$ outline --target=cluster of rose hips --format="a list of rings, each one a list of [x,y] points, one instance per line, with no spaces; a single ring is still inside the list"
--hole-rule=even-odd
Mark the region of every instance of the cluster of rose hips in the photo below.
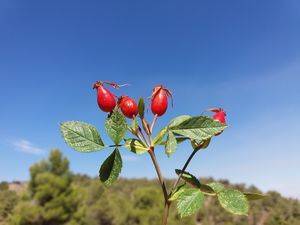
[[[125,85],[119,85],[113,82],[106,82],[98,81],[94,83],[93,88],[97,90],[97,102],[100,109],[105,112],[110,113],[113,111],[116,106],[118,106],[124,115],[128,118],[132,119],[136,117],[138,113],[138,106],[135,100],[128,96],[123,95],[119,97],[115,95],[108,89],[103,85],[105,84],[110,86],[114,88],[119,88]],[[167,110],[168,106],[168,99],[172,97],[172,93],[168,89],[161,85],[156,85],[153,89],[151,97],[151,110],[153,114],[157,117],[164,115]],[[214,120],[218,121],[223,124],[226,124],[226,114],[224,110],[220,108],[213,108],[209,110],[214,113],[213,118]]]

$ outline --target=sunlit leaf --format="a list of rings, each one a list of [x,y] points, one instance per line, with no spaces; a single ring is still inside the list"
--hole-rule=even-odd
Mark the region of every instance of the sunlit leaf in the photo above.
[[[199,189],[191,188],[187,188],[178,196],[177,203],[177,209],[181,217],[184,217],[189,216],[195,213],[203,206],[204,200],[204,195]]]
[[[125,142],[125,147],[131,151],[136,154],[142,154],[147,152],[148,150],[148,149],[140,140],[136,139],[127,139]]]
[[[174,153],[177,147],[177,143],[176,139],[174,135],[170,130],[168,133],[168,134],[165,147],[165,153],[169,156]]]
[[[119,144],[123,139],[127,130],[127,125],[126,120],[123,114],[121,113],[116,109],[115,109],[113,113],[108,117],[105,123],[105,127],[106,131],[111,139],[113,140],[115,144]]]
[[[181,185],[176,188],[172,193],[170,199],[169,197],[169,201],[174,201],[178,199],[181,193],[183,193],[184,189],[186,188],[186,184],[185,183]]]
[[[248,214],[249,206],[248,201],[245,195],[241,192],[237,190],[231,189],[225,189],[217,193],[218,199],[222,207],[229,212],[239,215],[246,215]]]
[[[207,185],[213,189],[215,193],[217,193],[225,189],[224,185],[218,182],[214,182],[207,184]]]
[[[170,127],[171,130],[175,133],[189,138],[193,140],[200,140],[200,141],[208,139],[214,136],[222,131],[226,128],[226,125],[220,123],[208,117],[204,116],[199,116],[195,117],[192,117],[188,119],[182,120],[184,121],[180,123],[175,126]]]
[[[163,140],[164,142],[164,138],[167,132],[167,127],[166,127],[162,129],[153,140],[153,145],[156,146],[154,145],[158,145],[162,144]]]
[[[182,115],[177,117],[176,117],[170,121],[169,125],[167,126],[170,128],[175,127],[188,119],[189,119],[192,117],[188,115]]]
[[[92,152],[100,150],[104,148],[104,144],[100,136],[100,135],[95,127],[89,124],[83,122],[75,121],[67,121],[69,122],[65,122],[61,123],[60,128],[64,139],[69,146],[80,152]]]

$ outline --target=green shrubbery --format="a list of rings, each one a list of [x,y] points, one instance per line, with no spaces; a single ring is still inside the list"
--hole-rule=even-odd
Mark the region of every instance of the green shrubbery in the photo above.
[[[50,157],[46,160],[32,166],[30,169],[31,178],[28,184],[28,188],[26,192],[17,193],[13,191],[8,190],[8,185],[3,182],[0,186],[0,224],[3,225],[156,225],[161,223],[161,211],[163,207],[162,203],[164,200],[156,181],[141,179],[121,179],[114,184],[110,189],[105,188],[97,179],[92,179],[84,175],[74,175],[69,170],[69,163],[67,159],[63,157],[59,151],[56,150],[51,152]],[[300,204],[298,201],[284,198],[279,194],[275,192],[268,192],[268,197],[258,201],[250,202],[251,210],[248,217],[234,216],[228,213],[221,208],[215,198],[206,198],[205,205],[195,216],[181,219],[175,210],[170,210],[171,214],[169,220],[169,225],[230,225],[234,224],[241,225],[254,225],[258,224],[271,225],[278,225],[282,224],[291,225],[296,225],[300,224]],[[235,188],[245,192],[260,192],[257,188],[253,187],[247,188],[243,185],[230,185],[228,181],[221,181],[227,186]],[[212,182],[212,179],[200,179],[206,182]],[[167,179],[167,186],[171,185],[172,181]]]

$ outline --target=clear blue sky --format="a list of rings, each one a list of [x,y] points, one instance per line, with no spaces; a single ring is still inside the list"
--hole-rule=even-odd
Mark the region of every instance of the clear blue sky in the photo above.
[[[132,86],[119,90],[117,94],[128,94],[136,98],[149,96],[154,84],[164,84],[174,92],[174,106],[163,119],[159,120],[159,125],[164,125],[175,116],[188,113],[195,116],[211,106],[221,106],[227,110],[229,127],[224,134],[215,139],[208,150],[199,154],[188,169],[199,176],[212,176],[218,178],[227,178],[234,182],[243,182],[256,185],[263,190],[275,189],[287,195],[300,197],[299,187],[300,183],[299,119],[300,105],[300,4],[298,0],[226,1],[193,1],[143,1],[41,1],[1,0],[0,8],[0,180],[25,180],[29,178],[28,168],[33,163],[45,157],[52,148],[59,148],[70,159],[72,171],[96,175],[100,164],[110,151],[88,154],[80,154],[67,147],[59,133],[59,122],[69,120],[82,120],[96,125],[101,131],[105,116],[97,109],[95,93],[90,87],[95,80],[110,80],[122,83],[128,82]],[[154,177],[155,173],[147,155],[138,158],[124,149],[123,153],[125,164],[121,174],[126,177]],[[174,177],[173,168],[180,167],[191,150],[187,145],[182,145],[171,159],[167,159],[162,150],[157,151],[158,156],[167,177]]]

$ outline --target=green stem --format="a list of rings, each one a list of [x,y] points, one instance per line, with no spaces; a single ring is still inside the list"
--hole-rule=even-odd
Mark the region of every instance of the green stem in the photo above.
[[[137,137],[144,143],[149,147],[150,147],[150,143],[148,141],[145,137],[140,127],[138,127],[137,133]]]
[[[154,126],[158,118],[158,116],[156,113],[151,124],[150,129],[150,134],[152,134]]]
[[[199,150],[194,150],[189,157],[181,170],[181,172],[178,177],[178,178],[174,184],[173,187],[172,191],[175,190],[175,189],[179,183],[182,177],[182,176],[190,162],[194,156],[197,152]]]

